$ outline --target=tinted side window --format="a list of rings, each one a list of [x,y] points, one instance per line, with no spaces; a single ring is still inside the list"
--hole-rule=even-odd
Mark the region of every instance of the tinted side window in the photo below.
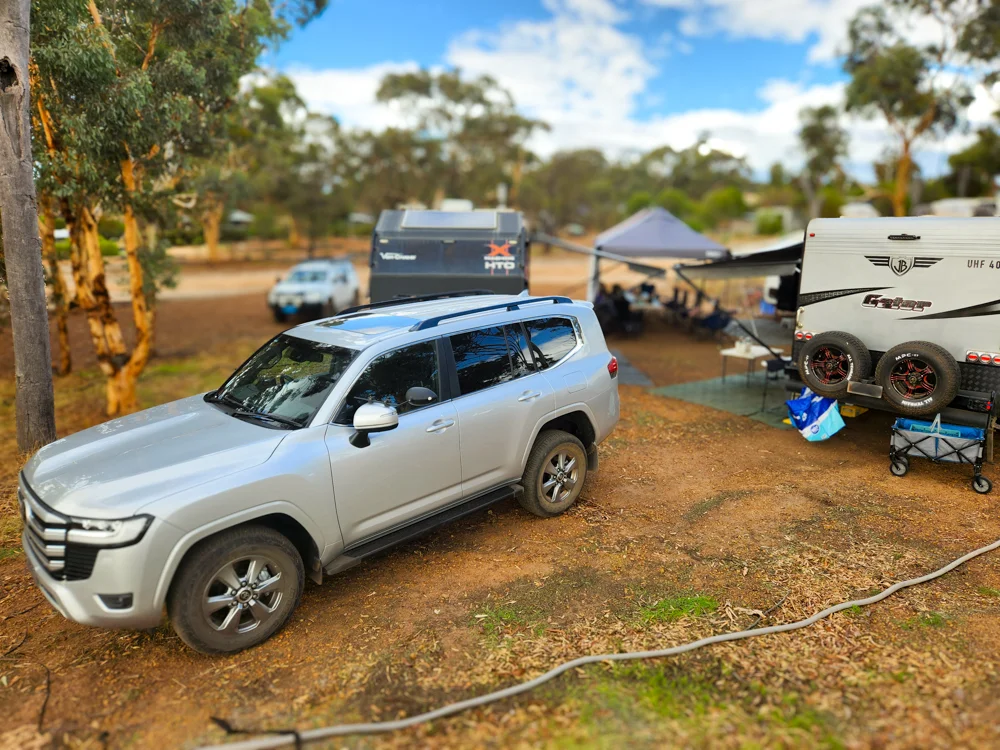
[[[577,344],[576,332],[571,320],[564,318],[547,318],[538,320],[524,321],[529,334],[531,348],[541,368],[545,368],[554,364],[567,355]]]
[[[465,395],[513,379],[514,375],[503,328],[498,326],[450,336],[461,394]]]
[[[534,369],[533,361],[528,341],[523,329],[518,323],[510,326],[505,326],[506,335],[514,372],[514,377],[522,377],[532,373]]]
[[[439,367],[436,346],[432,340],[381,355],[371,362],[350,391],[336,421],[343,424],[350,424],[358,407],[364,403],[371,401],[381,402],[395,407],[400,415],[417,408],[405,403],[405,393],[410,387],[420,386],[429,388],[440,396]]]

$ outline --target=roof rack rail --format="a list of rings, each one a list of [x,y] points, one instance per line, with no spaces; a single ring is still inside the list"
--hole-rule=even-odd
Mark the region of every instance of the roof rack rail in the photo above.
[[[524,305],[542,302],[551,302],[555,304],[571,304],[573,299],[563,296],[547,296],[543,297],[531,297],[511,302],[503,303],[477,308],[449,313],[429,318],[413,326],[410,331],[420,331],[435,327],[441,323],[451,319],[496,310],[505,309],[509,311],[517,311]]]
[[[482,289],[467,290],[414,296],[397,296],[392,299],[374,303],[354,306],[341,311],[333,317],[341,317],[369,310],[419,302],[459,297],[497,294],[493,291]]]

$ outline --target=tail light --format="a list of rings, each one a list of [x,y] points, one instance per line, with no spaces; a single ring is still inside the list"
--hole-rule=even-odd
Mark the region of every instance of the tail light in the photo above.
[[[969,351],[967,355],[967,360],[970,362],[974,362],[978,361],[979,356],[977,352],[973,352]]]
[[[804,336],[805,336],[804,332],[800,331],[796,331],[795,336],[796,340],[803,340]]]
[[[988,364],[992,362],[992,356],[989,354],[984,353],[980,355],[980,362]]]
[[[619,368],[617,358],[613,355],[608,363],[607,367],[609,374],[612,378],[616,378],[618,373]]]
[[[1000,365],[1000,355],[995,355],[992,361],[994,365]]]
[[[809,332],[808,331],[805,335],[805,340],[811,340],[813,337],[813,333]]]

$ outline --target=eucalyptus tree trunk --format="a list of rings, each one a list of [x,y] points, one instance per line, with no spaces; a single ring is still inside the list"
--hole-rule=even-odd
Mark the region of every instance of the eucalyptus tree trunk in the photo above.
[[[1,0],[0,5],[0,219],[2,225],[15,364],[17,445],[25,453],[56,439],[50,343],[31,148],[28,82],[30,0]]]
[[[48,267],[53,304],[56,316],[59,347],[59,363],[56,369],[57,375],[64,376],[70,373],[72,368],[71,353],[69,345],[68,320],[68,310],[69,302],[67,288],[60,269],[54,234],[55,228],[55,219],[51,198],[43,194],[39,199],[39,227],[41,235],[42,252],[43,258]]]

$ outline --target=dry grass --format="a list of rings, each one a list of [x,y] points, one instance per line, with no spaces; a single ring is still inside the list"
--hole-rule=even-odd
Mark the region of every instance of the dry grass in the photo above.
[[[750,626],[770,610],[764,624],[788,622],[934,568],[1000,534],[997,499],[974,496],[959,471],[913,471],[904,482],[887,475],[882,422],[857,422],[831,443],[807,446],[797,435],[623,387],[623,418],[580,502],[561,518],[542,522],[506,505],[462,522],[308,590],[289,628],[254,651],[229,657],[203,658],[185,650],[165,626],[152,633],[117,633],[73,626],[47,610],[16,559],[0,559],[0,654],[24,637],[15,660],[0,661],[0,698],[12,730],[34,723],[40,703],[45,663],[54,676],[46,729],[64,747],[99,747],[106,731],[111,747],[187,746],[224,739],[207,718],[219,714],[240,726],[303,727],[407,715],[532,677],[578,655],[663,647]],[[580,669],[527,696],[392,736],[338,740],[331,747],[832,747],[867,748],[1000,746],[1000,558],[980,559],[936,583],[906,591],[875,607],[844,612],[803,631],[722,645],[677,658]],[[210,355],[157,362],[142,383],[141,396],[146,405],[213,387],[252,347],[244,342]],[[58,423],[63,434],[100,420],[101,380],[85,373],[59,382]],[[10,453],[0,476],[7,506],[18,463]],[[703,344],[670,343],[683,357],[702,357]],[[8,386],[0,384],[0,410],[11,410]],[[0,547],[15,549],[13,531],[5,530]],[[0,449],[10,448],[11,434],[0,429]]]

